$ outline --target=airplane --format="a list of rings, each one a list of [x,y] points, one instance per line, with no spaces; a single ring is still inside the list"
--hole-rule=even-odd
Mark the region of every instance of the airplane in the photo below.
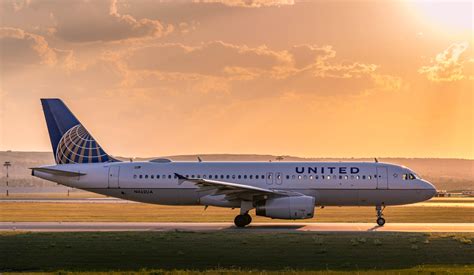
[[[378,226],[384,226],[383,210],[387,206],[408,204],[425,201],[436,195],[436,188],[407,167],[377,161],[373,162],[215,162],[208,161],[180,162],[161,158],[143,162],[121,161],[107,154],[61,99],[41,99],[56,164],[32,168],[32,175],[67,186],[122,199],[146,203],[169,205],[196,205],[235,208],[240,208],[240,213],[234,218],[235,227],[245,227],[253,221],[248,211],[255,209],[255,215],[276,219],[308,219],[314,217],[315,207],[336,206],[375,206]]]

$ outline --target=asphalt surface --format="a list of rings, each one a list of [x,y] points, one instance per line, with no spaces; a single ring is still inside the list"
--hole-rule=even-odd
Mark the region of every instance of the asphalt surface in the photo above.
[[[88,232],[136,231],[195,231],[210,232],[214,231],[267,232],[305,232],[309,231],[314,232],[474,232],[474,223],[458,223],[454,224],[444,223],[387,223],[385,226],[381,227],[371,223],[252,223],[249,227],[243,228],[237,228],[231,223],[171,223],[159,222],[155,223],[135,222],[0,222],[0,231],[28,231],[51,232]]]

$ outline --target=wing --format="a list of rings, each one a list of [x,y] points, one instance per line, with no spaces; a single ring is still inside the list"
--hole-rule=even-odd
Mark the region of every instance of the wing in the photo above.
[[[61,170],[57,169],[49,168],[37,167],[39,168],[30,168],[32,171],[33,176],[35,171],[52,174],[55,175],[69,177],[77,177],[81,176],[86,175],[85,173],[75,172]]]
[[[263,196],[299,196],[303,194],[291,191],[263,188],[249,185],[213,180],[200,178],[198,179],[193,179],[185,177],[179,174],[175,173],[178,178],[180,184],[181,184],[187,181],[193,183],[199,187],[201,191],[213,191],[213,195],[226,195],[226,200],[234,200],[238,199],[253,200],[254,197]]]

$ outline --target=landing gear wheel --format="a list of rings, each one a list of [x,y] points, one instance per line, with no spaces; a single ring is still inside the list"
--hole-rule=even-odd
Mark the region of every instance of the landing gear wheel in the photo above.
[[[378,205],[379,206],[376,206],[377,219],[376,221],[379,226],[383,226],[385,223],[385,219],[383,217],[383,211],[385,208],[385,206],[382,206]]]
[[[236,226],[241,228],[246,226],[248,223],[247,224],[248,219],[244,216],[246,215],[237,215],[234,220],[234,223]]]
[[[252,217],[247,213],[243,215],[245,217],[246,223],[245,225],[249,225],[252,221]]]

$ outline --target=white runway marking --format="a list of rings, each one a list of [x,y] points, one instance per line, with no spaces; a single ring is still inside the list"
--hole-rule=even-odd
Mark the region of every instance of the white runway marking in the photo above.
[[[263,232],[474,232],[474,223],[388,223],[381,228],[374,223],[252,223],[248,228],[237,228],[231,223],[186,223],[158,222],[154,223],[146,222],[0,222],[0,231],[28,231],[51,232],[76,232],[87,231],[91,232],[124,231],[200,231],[204,232],[215,231]]]

